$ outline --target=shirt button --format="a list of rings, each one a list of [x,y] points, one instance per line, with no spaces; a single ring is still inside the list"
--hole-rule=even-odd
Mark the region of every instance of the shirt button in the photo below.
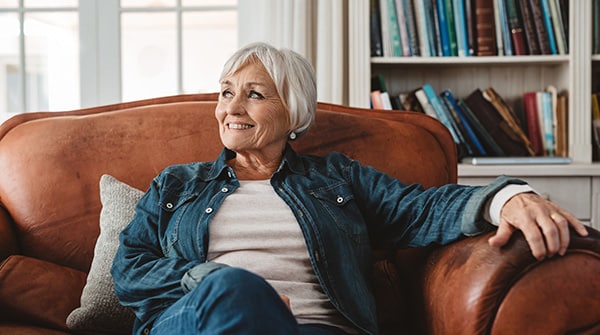
[[[212,213],[213,209],[209,207],[210,208],[206,208],[205,211],[205,213],[209,214]]]
[[[167,203],[166,206],[168,209],[172,209],[173,208],[173,204],[171,203]]]
[[[143,330],[143,334],[147,335],[150,334],[150,329],[148,328],[144,328]]]
[[[224,187],[221,189],[221,192],[226,193],[229,191],[228,188]]]
[[[339,202],[339,204],[343,203],[344,200],[342,196],[338,196],[336,200],[338,204]]]

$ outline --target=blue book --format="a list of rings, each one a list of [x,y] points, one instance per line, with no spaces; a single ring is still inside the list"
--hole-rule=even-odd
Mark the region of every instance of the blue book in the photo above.
[[[392,48],[393,56],[395,57],[402,56],[402,47],[399,28],[395,0],[385,0],[386,2],[388,16],[386,21],[389,25],[390,41]]]
[[[455,143],[459,144],[461,143],[460,138],[457,133],[450,118],[450,115],[446,111],[444,106],[441,101],[438,97],[433,89],[430,84],[423,84],[422,88],[426,96],[433,108],[436,115],[438,119],[449,131],[454,139]]]
[[[466,18],[465,11],[464,0],[453,0],[453,9],[455,24],[456,36],[457,38],[458,56],[463,56],[461,57],[469,56],[469,51],[467,31],[466,23],[465,18]]]
[[[450,45],[450,38],[447,24],[446,11],[444,6],[445,0],[436,0],[436,3],[438,11],[438,18],[440,30],[440,35],[442,50],[442,56],[452,56]]]
[[[450,106],[455,112],[459,119],[466,133],[478,154],[483,156],[487,156],[487,152],[478,138],[474,130],[471,126],[464,112],[457,102],[450,90],[444,90],[441,95],[447,101]]]
[[[543,22],[547,32],[548,40],[551,54],[557,54],[557,46],[552,23],[551,18],[551,14],[549,5],[548,0],[541,0],[541,5]]]
[[[512,56],[513,54],[512,48],[511,33],[509,28],[508,17],[504,0],[498,0],[498,4],[500,23],[501,28],[502,44],[503,44],[504,54],[508,56]]]
[[[554,132],[554,121],[551,92],[539,92],[542,96],[541,102],[542,106],[543,125],[545,148],[548,156],[554,156],[555,141]]]

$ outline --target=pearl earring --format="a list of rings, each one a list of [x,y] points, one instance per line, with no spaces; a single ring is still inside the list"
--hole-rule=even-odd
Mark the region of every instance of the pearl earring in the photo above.
[[[298,135],[294,132],[291,132],[289,135],[289,139],[291,140],[295,140],[297,136]]]

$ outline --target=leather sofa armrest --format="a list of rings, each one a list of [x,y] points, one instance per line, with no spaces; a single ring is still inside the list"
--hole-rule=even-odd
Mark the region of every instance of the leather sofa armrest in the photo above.
[[[449,334],[568,333],[600,329],[600,282],[598,278],[600,271],[600,232],[589,228],[590,236],[584,238],[572,233],[570,246],[565,256],[556,256],[539,262],[531,255],[529,247],[521,234],[517,232],[506,247],[493,249],[487,242],[492,233],[463,240],[435,250],[429,256],[424,271],[423,284],[425,324],[430,334]]]
[[[13,254],[17,254],[19,251],[18,242],[17,240],[13,222],[10,216],[7,211],[4,207],[0,206],[0,261],[4,260],[9,256]]]

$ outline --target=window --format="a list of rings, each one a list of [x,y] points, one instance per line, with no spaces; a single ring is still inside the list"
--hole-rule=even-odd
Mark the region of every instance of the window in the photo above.
[[[34,110],[56,110],[77,108],[79,104],[79,30],[76,0],[55,0],[51,1],[35,0],[0,0],[0,122],[19,112]]]
[[[0,123],[19,112],[49,110],[57,111],[183,93],[215,92],[220,88],[217,82],[223,62],[237,49],[237,0],[0,0]]]

